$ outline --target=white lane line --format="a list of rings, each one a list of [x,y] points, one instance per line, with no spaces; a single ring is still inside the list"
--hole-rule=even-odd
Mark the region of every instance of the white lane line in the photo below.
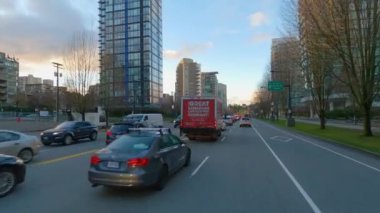
[[[205,157],[204,159],[192,173],[191,176],[192,177],[197,174],[197,173],[200,169],[206,162],[209,158],[209,156]]]
[[[221,140],[222,143],[226,138],[225,135]]]
[[[258,131],[256,128],[252,127],[252,128],[260,138],[272,154],[277,161],[288,176],[292,181],[296,187],[310,206],[315,213],[321,213],[321,211],[308,194],[303,188],[300,184],[296,179],[277,155],[268,144],[266,141]]]
[[[302,137],[286,132],[280,129],[277,129],[279,131],[283,133],[296,138],[310,144],[315,146],[319,148],[337,155],[341,157],[351,161],[368,168],[380,173],[380,169],[376,168],[377,167],[372,166],[360,161],[338,152],[323,146],[315,143]],[[271,127],[273,126],[267,125],[274,129],[276,129],[277,128]]]

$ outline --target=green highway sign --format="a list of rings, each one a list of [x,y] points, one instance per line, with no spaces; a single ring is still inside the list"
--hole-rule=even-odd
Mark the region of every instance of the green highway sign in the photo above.
[[[283,91],[284,86],[282,81],[269,81],[268,84],[268,90],[271,91]]]

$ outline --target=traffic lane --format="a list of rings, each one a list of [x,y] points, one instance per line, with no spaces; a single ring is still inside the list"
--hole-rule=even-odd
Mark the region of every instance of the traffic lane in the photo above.
[[[307,143],[318,148],[323,149],[336,155],[344,154],[340,156],[352,161],[352,158],[365,164],[371,165],[377,168],[380,168],[380,164],[379,157],[375,155],[369,154],[359,150],[343,145],[332,142],[325,141],[322,139],[314,138],[300,132],[295,131],[291,131],[284,129],[282,129],[261,121],[257,121],[259,125],[265,128],[273,129],[277,132],[285,137],[298,139],[298,140],[304,142],[302,143]],[[253,122],[256,123],[256,120]]]
[[[13,193],[7,197],[0,199],[0,212],[5,213],[11,213],[16,212],[20,213],[27,212],[111,212],[123,211],[144,212],[155,212],[159,205],[162,211],[157,212],[168,212],[168,209],[182,209],[182,191],[187,190],[191,190],[188,183],[191,182],[191,174],[203,160],[205,155],[202,151],[196,151],[202,148],[203,143],[195,144],[189,144],[192,148],[192,160],[190,166],[181,170],[170,179],[166,188],[159,193],[149,189],[137,190],[121,189],[123,190],[112,190],[102,187],[92,188],[90,184],[87,180],[87,173],[89,166],[89,161],[91,154],[88,154],[77,157],[49,163],[45,164],[36,164],[28,167],[26,179],[25,183],[19,185]]]
[[[182,190],[187,187],[187,181],[190,181],[190,177],[192,173],[202,161],[207,154],[205,147],[211,144],[197,143],[188,143],[192,150],[192,158],[191,165],[187,168],[181,170],[171,178],[166,189],[162,192],[156,192],[152,190],[108,190],[103,187],[92,188],[87,180],[87,173],[89,166],[89,160],[92,152],[83,152],[78,155],[67,155],[60,159],[56,158],[38,163],[28,165],[26,179],[25,183],[21,184],[11,195],[0,200],[0,212],[52,212],[52,208],[56,212],[85,212],[90,211],[97,212],[129,210],[135,212],[156,212],[154,206],[146,206],[146,202],[150,202],[151,196],[158,196],[153,199],[156,206],[165,204],[169,208],[172,204],[174,200],[178,200]],[[170,194],[174,193],[174,197],[168,199],[161,194]],[[126,199],[131,201],[126,203]]]
[[[53,144],[49,146],[43,146],[40,151],[35,157],[31,163],[29,164],[31,165],[36,164],[53,159],[75,154],[92,150],[100,149],[105,147],[105,133],[99,133],[98,137],[96,141],[90,141],[89,139],[85,139],[79,140],[79,141],[69,145],[57,144]]]
[[[254,134],[250,128],[240,128],[236,124],[228,130],[224,140],[213,143],[201,143],[208,146],[209,150],[209,158],[196,175],[193,176],[187,186],[183,188],[180,202],[183,208],[177,210],[184,212],[288,212],[313,212],[296,188],[292,185],[290,180],[270,154],[263,144],[259,142],[259,138]],[[175,208],[169,209],[174,212]]]
[[[292,136],[281,131],[276,127],[272,127],[257,120],[254,126],[288,168],[290,172],[294,175],[320,209],[324,212],[379,212],[379,206],[377,195],[380,188],[380,184],[378,180],[380,177],[380,172],[369,168],[346,158],[301,140],[297,137]],[[270,139],[275,135],[285,137],[292,137],[292,140],[288,142],[282,142]],[[345,155],[349,155],[344,148],[339,147],[335,147],[338,153]],[[315,139],[309,139],[313,141],[318,141]],[[292,134],[297,136],[296,132]],[[372,161],[374,158],[369,157]]]

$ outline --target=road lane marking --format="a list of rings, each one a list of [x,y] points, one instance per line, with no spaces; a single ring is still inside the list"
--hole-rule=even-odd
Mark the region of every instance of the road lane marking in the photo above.
[[[272,154],[277,161],[288,176],[307,202],[308,202],[309,205],[315,213],[321,213],[321,211],[308,194],[303,188],[300,184],[296,179],[277,155],[268,144],[266,141],[254,126],[252,128],[260,138]]]
[[[100,149],[94,149],[92,150],[91,150],[75,154],[65,156],[50,160],[48,160],[40,162],[33,164],[34,165],[44,165],[53,163],[66,160],[79,157],[86,155],[91,154],[99,150]]]
[[[315,146],[319,148],[337,155],[341,157],[351,161],[368,168],[380,173],[380,169],[377,168],[355,159],[328,148],[315,143],[302,137],[286,132],[280,129],[275,128],[269,125],[267,125],[274,129],[276,129],[281,132],[283,132],[283,133],[301,140],[305,142]]]
[[[221,140],[222,143],[226,138],[226,136],[224,136]]]
[[[192,173],[191,176],[192,177],[197,174],[197,173],[200,169],[206,162],[209,158],[209,156],[205,157],[204,159]]]
[[[271,140],[283,142],[289,142],[293,139],[291,138],[290,138],[282,136],[274,136],[269,138],[271,139]]]

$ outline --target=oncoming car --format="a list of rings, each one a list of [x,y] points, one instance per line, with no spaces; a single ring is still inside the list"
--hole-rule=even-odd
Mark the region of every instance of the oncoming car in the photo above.
[[[90,168],[88,172],[88,179],[92,186],[96,186],[101,185],[115,187],[153,187],[158,190],[162,190],[167,182],[168,177],[183,167],[187,167],[190,163],[191,157],[191,149],[177,137],[171,134],[169,130],[154,128],[138,128],[136,129],[130,129],[130,133],[117,139],[105,148],[97,152],[91,157],[90,164]]]
[[[243,117],[245,118],[242,118],[240,123],[240,127],[251,127],[251,122],[249,118],[247,117]]]

